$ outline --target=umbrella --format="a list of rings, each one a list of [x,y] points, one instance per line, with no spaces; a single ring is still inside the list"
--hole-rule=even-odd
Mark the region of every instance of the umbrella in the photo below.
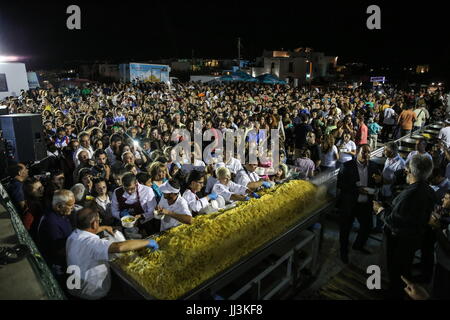
[[[265,74],[261,75],[256,78],[260,81],[259,82],[267,84],[286,84],[286,82],[282,80],[281,80],[275,76],[270,74]]]

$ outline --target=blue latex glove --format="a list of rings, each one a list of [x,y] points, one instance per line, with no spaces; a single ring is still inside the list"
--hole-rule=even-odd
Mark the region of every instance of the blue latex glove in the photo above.
[[[243,200],[245,201],[249,201],[250,199],[250,197],[249,196],[245,196],[247,197]]]
[[[266,188],[271,188],[272,184],[267,181],[264,181],[262,184],[263,187]]]
[[[148,245],[146,247],[150,249],[152,250],[150,251],[155,251],[159,249],[159,247],[156,241],[152,239],[150,239]]]
[[[124,217],[125,216],[130,215],[129,211],[126,209],[120,212],[120,218]]]
[[[261,196],[255,192],[251,194],[253,195],[252,196],[256,199],[262,198],[261,197]]]
[[[216,200],[218,197],[219,196],[215,193],[210,193],[212,194],[208,194],[207,196],[209,199],[210,200]]]

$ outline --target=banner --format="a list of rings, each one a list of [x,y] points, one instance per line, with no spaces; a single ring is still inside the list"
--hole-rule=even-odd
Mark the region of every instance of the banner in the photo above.
[[[130,81],[158,82],[169,82],[169,77],[170,67],[165,65],[158,65],[144,64],[130,63]]]

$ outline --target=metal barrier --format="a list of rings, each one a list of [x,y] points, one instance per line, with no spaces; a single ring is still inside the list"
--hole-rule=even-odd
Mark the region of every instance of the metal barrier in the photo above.
[[[29,248],[31,253],[29,258],[28,258],[36,274],[41,281],[41,284],[49,300],[64,300],[65,296],[46,263],[28,232],[25,228],[19,215],[15,207],[11,201],[7,192],[0,182],[0,201],[10,215],[12,224],[17,235],[17,237],[20,243],[25,245]]]

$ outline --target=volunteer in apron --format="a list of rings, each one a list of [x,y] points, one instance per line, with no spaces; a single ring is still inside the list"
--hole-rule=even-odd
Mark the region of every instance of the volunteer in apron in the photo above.
[[[119,220],[124,216],[129,215],[137,217],[139,219],[143,219],[144,229],[149,233],[153,233],[158,232],[157,226],[152,225],[160,223],[155,219],[153,219],[154,215],[154,210],[157,204],[153,190],[149,187],[142,185],[137,182],[136,176],[131,173],[128,173],[123,176],[122,181],[123,186],[118,188],[113,192],[112,199],[112,213],[113,217]]]
[[[234,181],[238,184],[242,186],[246,187],[253,192],[260,188],[260,187],[269,188],[272,186],[270,182],[262,180],[259,176],[255,171],[258,165],[254,164],[245,164],[241,170],[237,174]]]

